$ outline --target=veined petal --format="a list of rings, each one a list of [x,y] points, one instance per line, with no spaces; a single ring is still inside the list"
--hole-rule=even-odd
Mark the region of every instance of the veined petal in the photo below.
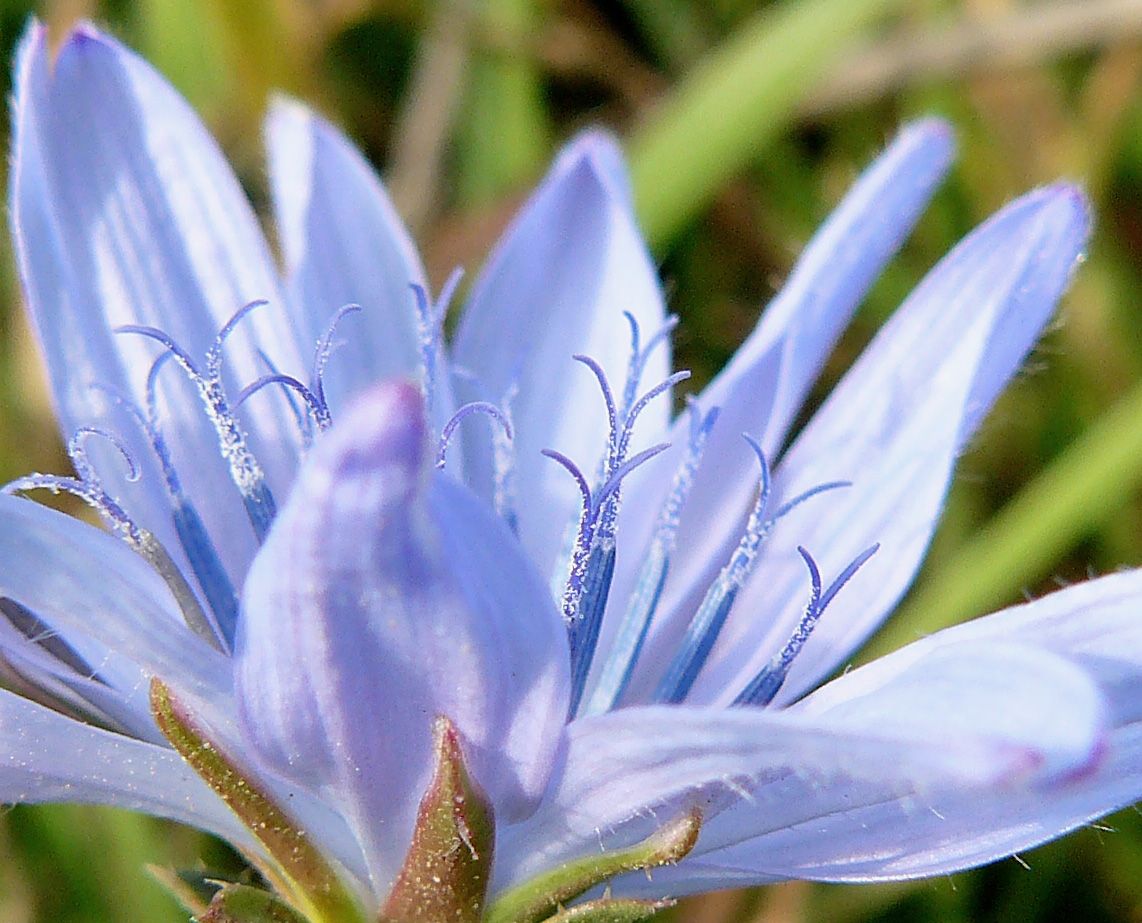
[[[790,424],[848,321],[877,277],[907,237],[950,167],[955,149],[950,127],[938,119],[927,119],[907,126],[860,178],[809,243],[777,297],[766,307],[758,326],[701,397],[703,404],[721,407],[727,421],[746,409],[738,406],[756,403],[758,395],[740,387],[751,380],[755,366],[769,361],[771,344],[781,343],[780,370],[774,404],[767,417],[743,418],[737,429],[759,434],[764,450],[775,455],[781,447]]]
[[[616,848],[641,838],[673,815],[698,806],[705,817],[697,847],[682,866],[743,840],[813,822],[846,807],[965,791],[987,794],[995,789],[1040,788],[1063,773],[1088,772],[1105,745],[1104,703],[1096,687],[1082,670],[1055,654],[1009,645],[959,645],[944,652],[898,662],[893,670],[854,679],[813,706],[782,712],[747,707],[721,710],[674,707],[631,708],[574,722],[568,729],[566,757],[538,811],[520,828],[509,830],[500,853],[502,887],[543,867],[603,848]],[[995,702],[1015,699],[1014,715],[1005,715]]]
[[[1114,574],[1059,590],[1042,598],[935,633],[906,647],[910,650],[962,643],[989,644],[1003,642],[1031,645],[1054,652],[1081,665],[1099,685],[1107,699],[1113,725],[1142,722],[1142,615],[1138,609],[1142,593],[1142,569]]]
[[[756,457],[740,436],[744,431],[757,437],[771,459],[781,450],[790,424],[840,334],[876,278],[910,232],[951,163],[954,144],[948,125],[930,118],[908,126],[861,177],[810,242],[779,294],[764,310],[760,322],[729,363],[698,398],[701,408],[721,408],[679,525],[681,541],[671,561],[673,576],[662,606],[667,609],[681,595],[709,584],[739,539],[742,522],[752,504],[756,485]],[[673,449],[648,464],[649,474],[625,501],[621,540],[623,549],[640,549],[650,538],[656,515],[686,444],[686,420],[679,420],[672,430]],[[628,552],[617,563],[613,601],[626,600],[641,556]]]
[[[253,840],[240,822],[174,751],[86,725],[0,689],[0,803],[68,802],[111,805],[169,818],[210,832],[240,846],[249,846]]]
[[[147,372],[160,350],[145,338],[114,334],[118,325],[139,324],[158,327],[199,358],[227,320],[249,301],[266,298],[271,303],[245,320],[225,349],[229,385],[236,389],[266,372],[260,349],[283,371],[298,372],[298,351],[283,313],[276,271],[252,211],[218,149],[184,101],[141,59],[89,26],[80,26],[66,39],[53,66],[49,61],[45,28],[33,22],[21,46],[18,60],[11,192],[13,233],[28,302],[47,363],[60,422],[66,438],[80,426],[95,426],[120,436],[144,475],[134,483],[110,449],[93,445],[93,457],[110,490],[177,555],[178,551],[159,469],[137,423],[92,383],[113,389],[141,406]],[[158,379],[163,426],[189,496],[201,500],[200,511],[233,576],[240,576],[254,544],[212,426],[194,387],[172,365]],[[300,439],[287,405],[271,400],[245,420],[256,453],[277,487],[289,481]]]
[[[385,377],[416,375],[420,363],[413,285],[426,286],[423,267],[414,245],[374,171],[338,130],[300,103],[280,96],[273,102],[265,127],[275,213],[284,254],[286,282],[296,325],[303,343],[318,343],[338,310],[349,304],[361,305],[362,314],[345,320],[344,334],[336,338],[336,357],[330,362],[324,383],[327,399],[336,411],[352,394]]]
[[[149,711],[146,692],[149,677],[137,664],[96,642],[72,628],[64,635],[40,617],[6,599],[0,607],[0,667],[6,686],[63,712],[141,740],[164,743]]]
[[[708,668],[698,682],[698,700],[730,701],[785,642],[802,616],[808,587],[798,545],[809,549],[824,573],[838,573],[862,551],[878,541],[881,547],[832,602],[793,666],[774,704],[791,701],[827,674],[877,627],[908,586],[929,543],[958,454],[997,392],[996,383],[1010,377],[1028,352],[1068,282],[1090,230],[1086,199],[1072,186],[1040,189],[1014,202],[972,233],[927,276],[837,387],[782,460],[774,480],[774,503],[780,502],[827,481],[852,481],[852,485],[797,508],[776,525],[757,571],[739,597]]]
[[[289,779],[332,789],[364,845],[378,895],[386,894],[410,841],[417,807],[432,771],[432,722],[445,714],[459,730],[471,772],[493,801],[497,818],[509,821],[527,811],[542,792],[567,708],[568,660],[564,630],[548,591],[506,528],[481,501],[442,477],[430,482],[425,471],[427,440],[421,395],[411,383],[388,383],[375,388],[354,405],[314,449],[285,508],[281,512],[247,579],[235,656],[245,736],[264,760]]]
[[[910,792],[889,797],[857,786],[819,793],[815,815],[784,827],[775,826],[760,835],[656,874],[653,887],[633,876],[618,885],[618,891],[683,894],[718,888],[744,886],[791,878],[849,882],[886,881],[942,875],[981,865],[1030,849],[1142,798],[1142,724],[1136,723],[1113,731],[1105,741],[1098,764],[1089,772],[1051,787],[1015,787],[992,790],[963,789],[924,794]]]
[[[230,668],[226,657],[186,627],[166,585],[147,563],[120,541],[92,526],[25,499],[0,495],[0,596],[10,597],[36,614],[99,667],[98,650],[104,649],[128,660],[149,675],[158,675],[177,688],[190,693],[216,708],[230,708]]]
[[[518,388],[512,407],[517,437],[514,443],[521,538],[543,573],[550,573],[580,498],[567,473],[540,455],[541,449],[557,449],[591,474],[606,449],[606,414],[595,378],[571,359],[574,354],[588,355],[600,364],[613,388],[621,394],[630,357],[630,329],[621,312],[628,311],[638,320],[644,341],[658,331],[666,318],[657,275],[631,212],[629,188],[617,182],[622,162],[614,140],[599,132],[588,132],[571,143],[560,155],[548,175],[495,250],[476,283],[457,332],[454,354],[458,368],[473,376],[476,394],[498,403],[513,385]],[[648,405],[636,429],[636,440],[665,431],[671,411],[668,394]],[[476,442],[467,456],[472,483],[490,496],[489,451],[485,442]],[[663,343],[650,357],[643,375],[644,388],[666,378],[670,365],[669,348]]]

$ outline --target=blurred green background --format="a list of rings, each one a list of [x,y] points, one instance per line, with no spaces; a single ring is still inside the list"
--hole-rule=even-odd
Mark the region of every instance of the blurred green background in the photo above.
[[[816,225],[903,120],[938,112],[955,124],[961,145],[957,166],[910,242],[863,307],[815,396],[817,401],[925,270],[977,221],[1027,187],[1063,176],[1082,181],[1096,205],[1097,225],[1090,252],[1055,325],[962,460],[946,517],[916,589],[871,649],[883,651],[935,628],[1076,579],[1142,560],[1142,0],[808,0],[773,4],[751,0],[227,0],[0,0],[0,34],[5,64],[29,14],[45,17],[57,37],[79,16],[97,19],[149,58],[188,96],[220,139],[256,203],[266,198],[259,125],[268,93],[278,89],[304,97],[344,127],[384,172],[398,206],[420,238],[435,283],[457,264],[473,270],[560,142],[588,123],[609,125],[629,144],[642,218],[662,267],[672,308],[682,315],[678,361],[707,381],[745,336]],[[693,921],[1142,920],[1142,817],[1134,810],[991,868],[933,881],[870,887],[790,885],[686,901],[674,918]],[[223,849],[191,832],[105,809],[20,807],[0,812],[0,923],[160,922],[186,919],[144,871],[144,864],[185,867],[229,861]],[[9,252],[0,259],[0,482],[30,470],[66,470],[20,305]]]

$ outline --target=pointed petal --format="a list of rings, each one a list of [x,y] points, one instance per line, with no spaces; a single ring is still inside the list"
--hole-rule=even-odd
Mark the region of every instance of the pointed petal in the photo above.
[[[68,802],[112,805],[168,818],[203,829],[241,846],[249,845],[252,839],[228,808],[215,796],[174,751],[85,725],[21,698],[5,690],[0,690],[0,803]]]
[[[825,816],[853,796],[877,800],[960,790],[988,791],[991,787],[1029,785],[1090,767],[1105,741],[1103,701],[1086,673],[1054,654],[1008,645],[959,645],[953,650],[896,663],[894,669],[855,679],[813,707],[784,712],[756,709],[632,708],[574,722],[568,729],[566,758],[539,810],[522,825],[505,833],[501,887],[536,870],[600,848],[617,848],[640,838],[674,814],[696,806],[706,815],[694,857],[744,839]],[[996,702],[1016,703],[1011,717]]]
[[[640,325],[644,341],[660,329],[666,316],[656,273],[631,211],[629,188],[619,182],[622,155],[611,137],[590,131],[571,143],[556,161],[549,174],[495,250],[476,283],[456,335],[454,355],[458,367],[473,375],[482,398],[499,403],[514,382],[519,391],[512,405],[517,435],[515,450],[521,538],[544,574],[550,573],[580,499],[577,490],[564,471],[538,454],[545,448],[557,449],[591,473],[606,449],[606,416],[596,380],[570,357],[584,353],[599,362],[616,392],[621,393],[630,356],[630,330],[621,312],[631,311]],[[655,435],[665,431],[671,407],[668,395],[653,401],[641,418],[637,433]],[[659,347],[648,362],[643,378],[643,388],[658,384],[669,372],[669,349]],[[488,449],[477,443],[469,458],[473,484],[489,485]]]
[[[502,523],[471,493],[444,478],[425,479],[426,438],[421,396],[411,383],[389,383],[368,392],[314,448],[289,502],[279,515],[247,581],[235,659],[246,737],[257,752],[288,779],[332,787],[365,846],[378,895],[387,892],[408,848],[419,801],[427,789],[432,769],[432,725],[438,714],[448,717],[459,731],[472,774],[492,800],[498,818],[508,821],[526,811],[542,792],[567,706],[568,666],[565,633],[546,588]]]
[[[1069,280],[1090,228],[1086,199],[1071,186],[1040,189],[1012,203],[969,236],[936,267],[874,340],[783,458],[774,481],[774,505],[828,480],[852,482],[796,509],[776,525],[756,572],[740,594],[707,672],[698,680],[698,700],[730,701],[789,637],[803,614],[808,586],[798,546],[807,547],[825,574],[837,574],[862,551],[879,541],[880,547],[830,605],[793,667],[775,703],[789,702],[829,672],[877,627],[910,583],[932,535],[957,456],[999,389],[1027,354]]]
[[[955,146],[949,125],[937,119],[926,119],[907,126],[861,177],[810,242],[778,296],[767,307],[758,326],[702,396],[703,403],[721,407],[727,422],[746,410],[741,405],[757,405],[758,393],[742,387],[756,376],[756,366],[771,362],[771,344],[781,343],[780,370],[774,404],[767,416],[741,417],[731,434],[735,440],[742,429],[758,435],[768,453],[777,454],[792,420],[858,304],[915,225],[950,166]]]
[[[418,334],[411,284],[426,286],[424,271],[414,245],[374,171],[338,130],[296,101],[280,97],[273,102],[265,127],[274,205],[284,256],[288,291],[302,345],[317,344],[337,311],[345,305],[359,304],[363,313],[346,319],[325,383],[326,396],[335,412],[350,396],[384,377],[416,375],[419,367]]]
[[[739,540],[742,521],[753,502],[756,484],[756,459],[740,434],[753,434],[772,459],[782,447],[790,424],[845,326],[876,278],[910,232],[951,163],[954,144],[948,125],[932,118],[908,125],[861,177],[810,242],[778,296],[764,309],[760,322],[729,363],[698,398],[703,409],[721,408],[682,518],[679,534],[684,537],[671,561],[673,576],[664,607],[694,585],[707,586]],[[650,463],[658,477],[647,477],[644,488],[630,492],[624,506],[622,543],[628,548],[639,548],[649,541],[657,513],[686,443],[686,420],[676,421],[671,438],[674,449]],[[626,600],[639,556],[629,553],[618,567],[612,600]]]
[[[217,708],[227,707],[230,700],[230,669],[228,659],[186,627],[166,585],[140,556],[116,539],[91,526],[25,499],[0,495],[0,596],[8,597],[27,607],[99,666],[96,650],[113,651],[150,675],[157,675]]]
[[[90,26],[80,26],[63,44],[53,67],[49,62],[45,28],[33,23],[25,37],[18,57],[11,186],[12,222],[18,259],[31,314],[46,358],[59,418],[66,437],[83,425],[98,426],[121,435],[144,475],[134,484],[119,459],[99,446],[94,458],[111,491],[171,549],[177,549],[158,468],[136,422],[91,384],[98,381],[142,405],[143,384],[157,348],[142,338],[113,334],[115,326],[134,323],[159,327],[199,358],[220,328],[244,303],[264,297],[272,303],[245,321],[225,351],[231,387],[241,387],[265,371],[257,349],[262,348],[283,371],[297,371],[297,350],[283,316],[275,269],[252,211],[218,149],[184,101],[143,61]],[[190,496],[216,501],[199,505],[227,563],[239,574],[254,545],[201,399],[172,366],[159,379],[164,429]],[[299,441],[296,424],[280,401],[270,403],[247,422],[256,452],[279,486],[289,477]]]
[[[886,799],[878,793],[855,790],[817,801],[818,813],[797,826],[783,827],[725,849],[720,849],[657,875],[651,893],[683,894],[792,878],[848,882],[887,881],[950,874],[1022,852],[1142,799],[1142,723],[1115,730],[1105,744],[1101,760],[1092,771],[1050,788],[1023,787],[990,791],[958,790],[928,794],[909,793]],[[648,890],[645,882],[632,877],[617,889],[637,893]]]

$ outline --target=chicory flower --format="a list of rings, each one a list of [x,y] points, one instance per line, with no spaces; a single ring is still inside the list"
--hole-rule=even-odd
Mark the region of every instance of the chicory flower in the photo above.
[[[37,700],[0,692],[0,800],[104,802],[170,817],[231,840],[280,895],[223,887],[202,919],[540,921],[585,894],[581,919],[635,919],[682,893],[795,878],[863,882],[943,874],[1020,851],[1142,797],[1142,571],[1112,575],[932,636],[826,683],[904,594],[930,540],[957,456],[1048,320],[1082,252],[1090,222],[1083,194],[1061,183],[1009,203],[934,268],[796,437],[790,427],[838,334],[924,207],[953,154],[948,127],[931,120],[907,127],[845,197],[729,366],[672,420],[671,327],[653,264],[639,235],[618,145],[602,132],[586,132],[566,147],[475,280],[451,343],[440,332],[458,278],[434,300],[414,248],[373,172],[332,127],[294,101],[277,101],[266,125],[280,267],[227,164],[187,105],[143,61],[91,27],[78,27],[50,61],[43,27],[33,24],[19,49],[10,201],[19,265],[76,476],[27,475],[0,497],[0,651]],[[39,488],[76,493],[102,514],[111,534],[10,494]]]

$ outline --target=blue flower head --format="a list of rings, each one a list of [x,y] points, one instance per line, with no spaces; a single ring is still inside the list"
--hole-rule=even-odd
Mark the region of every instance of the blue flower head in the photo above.
[[[625,165],[612,137],[589,130],[566,147],[475,278],[452,339],[441,333],[459,278],[434,298],[415,250],[374,173],[333,128],[296,102],[276,101],[266,125],[280,266],[227,165],[187,105],[140,59],[91,27],[78,27],[50,61],[43,26],[31,25],[18,54],[10,205],[19,266],[76,476],[28,474],[0,496],[0,651],[39,699],[0,692],[0,800],[113,803],[189,823],[235,843],[278,894],[224,886],[204,919],[240,918],[229,902],[261,901],[265,919],[522,921],[561,919],[576,900],[582,919],[636,919],[682,893],[795,878],[863,882],[943,874],[1020,851],[1142,797],[1142,572],[1121,572],[929,637],[826,683],[901,599],[929,543],[958,455],[1049,319],[1089,235],[1088,203],[1068,184],[1041,188],[1008,204],[931,270],[799,434],[791,426],[840,332],[931,196],[953,155],[949,128],[933,119],[908,126],[846,195],[730,364],[676,419],[671,412],[685,373],[670,374],[672,319],[634,219]],[[100,512],[107,532],[12,495],[38,488],[75,493]]]

